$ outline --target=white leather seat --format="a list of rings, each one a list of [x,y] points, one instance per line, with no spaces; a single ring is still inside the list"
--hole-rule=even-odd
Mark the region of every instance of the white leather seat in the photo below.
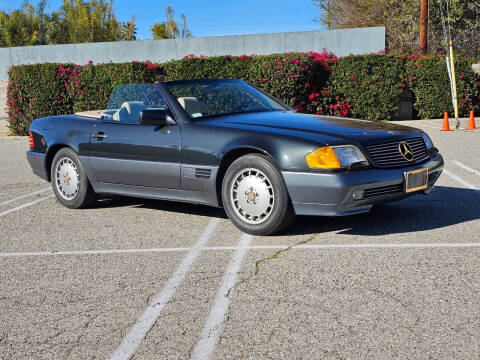
[[[195,116],[196,114],[201,115],[199,114],[204,115],[209,113],[209,111],[208,106],[204,103],[200,101],[195,97],[181,97],[177,99],[180,104],[185,110],[189,115],[191,115]]]
[[[138,123],[139,116],[140,112],[147,108],[142,101],[132,101],[130,102],[124,102],[121,107],[113,116],[113,120],[117,121],[121,121],[127,123]]]

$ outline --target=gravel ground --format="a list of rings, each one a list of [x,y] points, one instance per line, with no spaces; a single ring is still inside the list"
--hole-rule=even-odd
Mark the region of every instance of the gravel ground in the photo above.
[[[223,211],[203,206],[117,197],[85,210],[68,210],[54,199],[48,184],[31,173],[25,158],[28,139],[0,137],[0,359],[105,359],[110,357],[130,333],[146,310],[164,306],[155,315],[150,329],[135,332],[140,340],[136,346],[126,342],[135,359],[187,359],[200,352],[204,359],[377,359],[381,358],[424,359],[480,358],[480,278],[478,273],[480,259],[480,132],[455,131],[448,133],[438,131],[441,120],[408,122],[428,132],[446,159],[446,170],[433,193],[374,208],[371,213],[344,218],[300,217],[287,233],[269,237],[244,237],[226,218]],[[248,250],[238,248],[242,241],[251,243]],[[207,346],[197,348],[201,338]]]

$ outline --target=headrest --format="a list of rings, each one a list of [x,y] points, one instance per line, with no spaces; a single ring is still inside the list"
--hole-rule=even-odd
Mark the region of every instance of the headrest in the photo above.
[[[146,107],[144,103],[145,102],[139,101],[132,101],[128,102],[124,102],[122,105],[122,108],[124,108],[129,112],[127,113],[132,114],[132,112],[141,111],[147,108]]]
[[[146,108],[145,104],[141,101],[133,101],[129,102],[124,102],[119,110],[113,115],[113,119],[117,121],[121,121],[130,123],[134,123],[138,122],[138,118],[141,111],[145,110]]]
[[[201,114],[203,115],[208,114],[209,110],[206,104],[198,100],[194,97],[181,97],[177,99],[180,104],[185,110],[189,115]]]

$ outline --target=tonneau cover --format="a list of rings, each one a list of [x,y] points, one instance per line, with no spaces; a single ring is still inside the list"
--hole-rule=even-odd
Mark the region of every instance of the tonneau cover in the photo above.
[[[105,114],[105,111],[103,110],[93,110],[95,111],[90,111],[76,112],[75,115],[85,117],[97,119],[101,119]]]

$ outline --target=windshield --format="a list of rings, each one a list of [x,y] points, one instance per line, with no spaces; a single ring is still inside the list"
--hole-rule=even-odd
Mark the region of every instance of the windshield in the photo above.
[[[207,116],[255,112],[278,111],[283,111],[288,110],[288,108],[254,88],[243,82],[238,80],[195,80],[193,81],[182,81],[168,82],[165,84],[177,99],[180,104],[192,118],[201,118]]]

